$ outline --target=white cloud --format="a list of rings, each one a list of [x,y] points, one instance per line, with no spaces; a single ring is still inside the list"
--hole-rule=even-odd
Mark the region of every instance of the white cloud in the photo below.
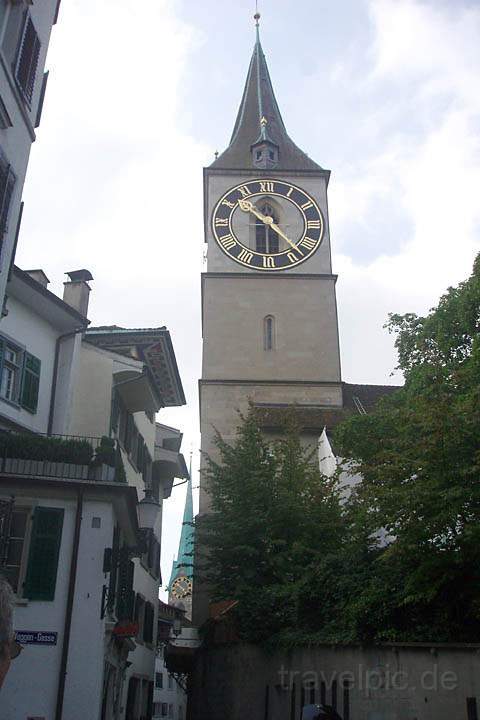
[[[158,419],[185,430],[184,452],[198,448],[196,382],[200,372],[200,321],[199,276],[202,266],[202,228],[201,169],[214,152],[198,143],[184,130],[190,119],[184,117],[183,79],[191,54],[201,40],[195,29],[177,20],[171,0],[143,0],[142,4],[124,0],[72,0],[62,5],[58,26],[54,27],[48,63],[51,70],[43,120],[33,149],[25,193],[25,214],[17,261],[23,267],[44,267],[55,291],[61,294],[64,271],[87,266],[93,275],[90,315],[93,323],[148,327],[166,324],[171,331],[189,406],[175,411],[163,411]],[[184,491],[179,489],[165,505],[163,573],[167,581],[180,530]]]
[[[337,268],[340,274],[340,311],[345,375],[372,382],[387,378],[387,367],[393,368],[392,340],[380,328],[388,312],[426,312],[448,286],[458,283],[469,274],[475,253],[480,247],[480,205],[477,200],[480,183],[480,104],[478,96],[480,9],[442,6],[403,0],[372,0],[370,8],[375,34],[372,47],[373,67],[361,91],[385,99],[385,86],[390,87],[387,112],[374,108],[363,121],[378,138],[378,153],[369,155],[359,174],[358,167],[351,167],[331,189],[331,217],[340,241],[340,253],[348,252],[345,241],[353,217],[358,227],[358,243],[375,225],[379,208],[387,201],[401,209],[405,217],[405,226],[385,228],[385,251],[367,263],[355,264],[347,257],[337,256]],[[359,339],[364,332],[364,346],[359,357]],[[392,93],[395,98],[395,107],[390,106]],[[416,125],[414,133],[409,126],[410,121]],[[391,122],[397,112],[397,123]]]

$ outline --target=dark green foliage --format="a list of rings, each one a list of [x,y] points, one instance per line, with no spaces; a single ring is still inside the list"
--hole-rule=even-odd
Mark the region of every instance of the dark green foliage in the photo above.
[[[0,433],[0,457],[35,460],[45,460],[53,462],[60,462],[73,463],[81,465],[89,465],[93,452],[91,443],[86,440],[72,439],[66,439],[58,437],[49,437],[30,434]]]
[[[236,442],[231,447],[217,435],[218,462],[209,458],[205,475],[211,492],[213,513],[203,520],[199,529],[201,540],[210,550],[205,574],[217,600],[236,598],[239,602],[237,610],[241,635],[246,640],[261,642],[285,629],[300,626],[307,616],[302,609],[320,566],[338,545],[342,531],[340,511],[332,481],[322,476],[306,451],[300,446],[299,433],[291,418],[287,417],[284,439],[267,444],[256,422],[253,408],[239,427]],[[317,602],[316,614],[321,610]]]
[[[210,488],[213,513],[203,521],[198,533],[209,551],[205,571],[216,600],[237,599],[237,623],[242,640],[283,643],[397,641],[480,641],[480,255],[468,280],[445,294],[427,317],[391,315],[388,326],[395,334],[400,367],[405,377],[405,387],[383,399],[369,415],[353,415],[337,428],[335,442],[347,470],[363,477],[346,502],[338,503],[337,478],[324,478],[300,445],[298,431],[287,417],[284,439],[268,445],[251,410],[240,426],[235,443],[230,446],[217,436],[218,459],[208,458],[205,479]]]
[[[380,598],[373,588],[363,594],[370,613],[375,614],[381,606],[386,614],[384,626],[375,630],[390,639],[479,641],[480,634],[480,255],[475,262],[472,276],[456,288],[450,288],[427,317],[390,315],[388,328],[395,333],[400,367],[405,377],[405,387],[393,396],[384,399],[370,416],[353,416],[338,429],[336,439],[344,456],[353,460],[364,480],[350,502],[350,510],[368,533],[384,527],[390,537],[389,547],[378,550],[375,565],[380,574],[378,582],[388,584]]]

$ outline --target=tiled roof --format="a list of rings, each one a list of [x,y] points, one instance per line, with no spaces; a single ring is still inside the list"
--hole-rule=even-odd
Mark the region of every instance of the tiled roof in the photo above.
[[[381,398],[398,390],[400,386],[370,385],[362,385],[343,383],[343,393],[344,403],[343,407],[293,406],[256,405],[256,410],[260,425],[265,428],[277,428],[282,426],[287,407],[293,407],[297,421],[304,430],[321,433],[324,427],[331,430],[352,412],[362,414],[368,413]]]

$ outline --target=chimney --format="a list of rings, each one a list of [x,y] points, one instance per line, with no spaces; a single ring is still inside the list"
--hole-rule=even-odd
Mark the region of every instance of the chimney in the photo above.
[[[67,272],[69,279],[64,285],[64,289],[63,300],[85,317],[87,316],[89,301],[89,297],[91,289],[87,282],[93,280],[91,273],[85,269]]]
[[[47,288],[50,281],[49,280],[45,273],[42,269],[25,270],[25,272],[34,280],[39,283],[45,288]]]

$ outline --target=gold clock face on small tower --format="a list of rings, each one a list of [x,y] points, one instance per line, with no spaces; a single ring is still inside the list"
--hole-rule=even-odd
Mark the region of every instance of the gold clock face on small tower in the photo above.
[[[184,576],[180,576],[175,579],[172,585],[172,595],[177,599],[184,599],[192,594],[192,583],[190,579]]]
[[[270,179],[256,179],[229,189],[220,199],[214,209],[212,217],[212,230],[215,239],[225,254],[243,266],[262,271],[280,271],[299,265],[312,256],[321,244],[324,232],[324,221],[320,210],[314,199],[302,189],[282,180]]]

